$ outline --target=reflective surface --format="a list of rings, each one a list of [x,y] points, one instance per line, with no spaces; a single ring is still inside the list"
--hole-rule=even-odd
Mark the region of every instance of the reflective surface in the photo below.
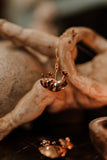
[[[0,160],[47,160],[50,158],[47,158],[40,154],[38,150],[39,145],[42,139],[56,140],[57,142],[58,138],[63,138],[69,136],[74,145],[74,147],[72,150],[68,151],[67,155],[63,158],[59,158],[65,160],[102,160],[102,159],[93,147],[90,140],[88,136],[88,128],[87,124],[84,123],[84,118],[80,117],[84,117],[82,111],[67,111],[59,114],[54,115],[50,115],[46,113],[45,113],[39,118],[31,124],[23,127],[21,127],[15,130],[1,142],[0,143]],[[72,114],[72,118],[70,118],[71,116]],[[75,115],[77,115],[76,117],[75,119]]]

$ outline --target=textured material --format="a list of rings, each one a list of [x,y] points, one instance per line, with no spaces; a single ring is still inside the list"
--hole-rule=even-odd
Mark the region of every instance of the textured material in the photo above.
[[[10,42],[0,42],[0,116],[2,116],[12,110],[15,106],[21,97],[27,92],[31,89],[35,81],[39,78],[40,78],[40,73],[42,69],[38,62],[37,61],[33,56],[27,53],[28,52],[22,49],[14,47]]]
[[[90,133],[91,141],[92,139],[93,144],[105,160],[107,160],[107,117],[102,117],[95,119],[92,121],[91,122],[89,125]]]

